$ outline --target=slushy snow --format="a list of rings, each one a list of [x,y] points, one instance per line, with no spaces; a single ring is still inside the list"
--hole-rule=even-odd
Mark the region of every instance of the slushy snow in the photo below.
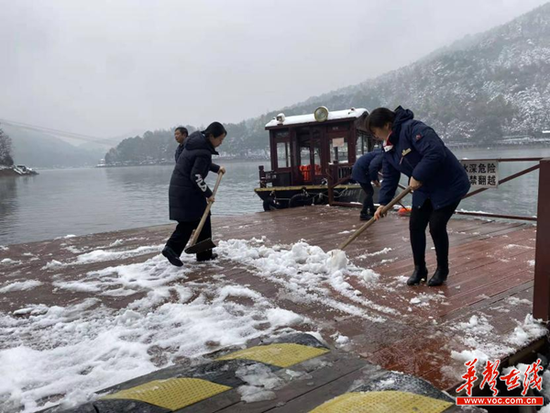
[[[9,265],[17,265],[21,264],[21,261],[14,260],[9,258],[5,258],[1,260],[0,259],[0,264]]]
[[[68,407],[88,400],[95,391],[150,372],[188,358],[196,358],[224,347],[244,344],[250,339],[292,331],[288,327],[305,322],[303,317],[288,310],[275,307],[270,300],[252,289],[232,284],[221,275],[216,278],[216,284],[187,281],[194,264],[191,256],[183,269],[171,266],[162,256],[158,255],[142,263],[117,266],[87,273],[80,280],[54,281],[54,286],[68,290],[93,292],[97,295],[137,295],[125,308],[115,309],[105,306],[98,298],[91,298],[65,306],[34,305],[19,309],[11,314],[0,314],[0,404],[9,410],[34,411],[62,402]],[[35,287],[39,282],[30,280],[24,283],[12,283],[3,287],[3,291]],[[37,400],[53,397],[52,402],[40,405]],[[234,298],[248,298],[243,302]]]
[[[24,291],[33,289],[38,286],[42,285],[42,282],[35,280],[28,280],[24,281],[20,281],[9,283],[4,284],[0,289],[0,293],[6,293],[14,291]]]

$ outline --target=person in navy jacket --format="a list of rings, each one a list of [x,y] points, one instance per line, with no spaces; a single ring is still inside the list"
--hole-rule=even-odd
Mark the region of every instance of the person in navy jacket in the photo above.
[[[360,220],[370,220],[374,214],[375,209],[373,201],[374,190],[371,182],[377,186],[380,186],[378,174],[382,168],[383,152],[381,149],[376,149],[361,156],[355,163],[352,170],[352,179],[360,184],[366,195],[363,203],[363,207],[360,216]]]
[[[425,231],[428,224],[435,247],[437,259],[437,269],[428,282],[428,286],[438,286],[445,282],[449,273],[448,255],[449,245],[447,230],[447,224],[465,194],[469,191],[470,185],[468,177],[462,165],[431,127],[415,119],[412,111],[399,107],[394,111],[384,108],[375,109],[363,119],[362,129],[373,134],[376,139],[384,142],[383,177],[379,200],[380,206],[375,213],[375,219],[383,218],[381,210],[394,196],[402,173],[409,177],[409,185],[413,190],[413,205],[409,226],[415,269],[408,281],[407,285],[415,285],[427,279],[428,272],[425,260],[426,236]]]
[[[217,155],[215,148],[221,145],[227,133],[222,124],[218,122],[212,122],[204,132],[197,131],[191,134],[185,141],[183,151],[179,157],[173,171],[169,187],[169,209],[170,219],[179,223],[167,243],[162,253],[175,267],[184,265],[179,258],[192,234],[193,230],[197,228],[208,203],[215,202],[213,195],[205,180],[209,172],[225,174],[225,168],[212,163],[212,154]],[[209,215],[198,238],[198,242],[211,238],[211,220]],[[206,261],[216,258],[211,249],[196,255],[198,261]]]

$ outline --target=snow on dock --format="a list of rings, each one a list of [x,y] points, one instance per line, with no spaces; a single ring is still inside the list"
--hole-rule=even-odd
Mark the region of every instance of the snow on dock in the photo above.
[[[96,391],[173,364],[184,363],[230,346],[241,346],[254,339],[297,332],[312,332],[333,347],[356,354],[386,369],[400,371],[426,379],[440,389],[451,389],[461,382],[465,362],[474,356],[481,360],[509,357],[522,348],[539,344],[547,329],[531,318],[535,229],[532,224],[493,222],[486,220],[452,219],[450,224],[451,252],[451,274],[446,287],[408,287],[405,282],[412,268],[407,218],[392,216],[373,226],[348,248],[349,262],[330,267],[330,252],[360,226],[357,210],[318,206],[262,213],[237,217],[214,217],[214,231],[219,259],[209,263],[196,263],[193,256],[183,257],[184,268],[172,267],[159,253],[174,226],[170,225],[77,237],[63,237],[50,241],[0,247],[0,404],[30,412],[65,401],[84,402]],[[428,240],[427,262],[431,272],[435,269],[435,254]]]

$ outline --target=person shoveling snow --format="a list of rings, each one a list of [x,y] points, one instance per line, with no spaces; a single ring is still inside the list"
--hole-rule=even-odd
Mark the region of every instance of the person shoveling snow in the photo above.
[[[209,188],[205,181],[207,175],[209,171],[219,174],[215,190],[219,184],[220,178],[225,172],[225,168],[212,163],[212,154],[218,154],[215,148],[221,145],[227,133],[222,123],[214,122],[204,132],[196,131],[186,139],[183,152],[179,157],[171,178],[169,189],[170,219],[178,222],[176,229],[168,241],[162,253],[172,264],[179,267],[183,265],[180,257],[193,231],[196,230],[191,244],[185,252],[190,253],[195,253],[198,261],[206,261],[216,258],[211,249],[215,246],[211,240],[211,231],[210,208],[215,199],[214,194]]]
[[[413,112],[400,106],[394,111],[384,108],[377,108],[367,115],[360,116],[355,124],[358,129],[369,133],[384,144],[383,175],[379,200],[380,206],[375,213],[375,220],[386,216],[386,208],[397,188],[402,173],[409,177],[409,188],[413,190],[413,206],[410,219],[410,236],[415,268],[413,273],[406,283],[414,286],[427,279],[428,271],[425,260],[426,238],[425,232],[429,222],[437,256],[437,269],[427,284],[431,286],[439,286],[445,282],[449,273],[448,253],[449,249],[449,242],[446,225],[462,199],[468,192],[470,187],[469,178],[461,164],[432,128],[415,119]]]

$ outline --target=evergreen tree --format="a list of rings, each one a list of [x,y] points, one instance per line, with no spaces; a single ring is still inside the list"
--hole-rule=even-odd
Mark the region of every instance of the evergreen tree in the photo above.
[[[13,166],[14,163],[12,155],[12,143],[11,138],[0,129],[0,166]]]

